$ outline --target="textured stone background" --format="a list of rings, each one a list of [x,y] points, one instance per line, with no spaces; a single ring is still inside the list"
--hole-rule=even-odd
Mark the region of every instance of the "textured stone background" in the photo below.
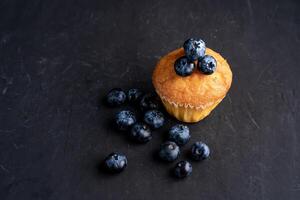
[[[0,5],[0,193],[0,200],[71,199],[75,200],[148,199],[186,199],[241,200],[246,199],[293,200],[300,199],[300,124],[299,93],[300,57],[300,4],[298,0],[272,1],[232,0],[178,1],[137,1],[113,0],[109,1],[15,0],[1,0]],[[186,158],[185,153],[193,141],[204,140],[212,149],[211,159],[202,163],[193,163],[194,170],[192,176],[182,181],[175,181],[168,173],[174,164],[163,164],[153,159],[153,153],[162,141],[166,130],[177,121],[169,118],[165,127],[155,132],[153,140],[146,145],[135,145],[128,141],[124,134],[114,130],[110,122],[117,109],[109,109],[103,105],[102,100],[108,90],[114,87],[139,87],[146,91],[153,91],[151,83],[151,73],[159,57],[182,45],[184,40],[193,36],[204,38],[208,46],[221,53],[231,65],[234,75],[233,85],[228,95],[210,116],[199,123],[190,125],[192,140],[183,150],[182,160]],[[129,161],[128,169],[118,176],[110,176],[98,170],[99,162],[111,151],[120,151],[127,154]]]

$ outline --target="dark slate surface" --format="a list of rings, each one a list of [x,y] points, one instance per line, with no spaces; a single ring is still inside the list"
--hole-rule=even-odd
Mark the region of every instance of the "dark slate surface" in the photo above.
[[[161,1],[151,2],[135,1],[87,1],[35,0],[1,0],[0,5],[0,148],[0,200],[71,199],[75,200],[112,199],[186,199],[241,200],[246,199],[293,200],[300,199],[300,153],[299,74],[300,30],[299,1],[223,1]],[[191,125],[192,141],[183,149],[181,159],[186,159],[186,152],[193,141],[202,140],[209,144],[213,153],[209,161],[193,164],[194,170],[192,176],[185,180],[178,181],[171,177],[169,171],[175,165],[160,163],[153,158],[153,154],[163,140],[166,130],[177,121],[169,118],[164,128],[154,132],[154,139],[146,145],[136,145],[127,140],[125,134],[117,132],[111,125],[112,116],[118,109],[107,108],[102,102],[105,92],[114,87],[139,87],[146,91],[152,91],[151,73],[159,57],[182,45],[183,41],[192,36],[198,36],[204,39],[208,46],[221,53],[231,65],[234,75],[233,84],[228,96],[209,117],[199,123]],[[119,151],[128,155],[129,165],[126,171],[119,175],[111,176],[98,169],[99,162],[111,151]]]

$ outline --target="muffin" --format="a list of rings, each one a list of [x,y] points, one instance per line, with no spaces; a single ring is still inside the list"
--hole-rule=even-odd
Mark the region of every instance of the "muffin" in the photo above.
[[[219,104],[226,95],[231,85],[232,79],[232,73],[229,65],[225,59],[218,53],[208,48],[205,49],[205,55],[211,56],[215,59],[217,66],[214,72],[209,75],[198,69],[193,69],[190,74],[182,76],[175,72],[174,67],[175,61],[182,57],[184,57],[186,53],[184,48],[179,48],[162,57],[157,64],[153,73],[152,80],[155,89],[168,113],[183,122],[197,122],[208,116],[213,109]],[[200,64],[201,60],[196,60],[194,61],[195,66]]]

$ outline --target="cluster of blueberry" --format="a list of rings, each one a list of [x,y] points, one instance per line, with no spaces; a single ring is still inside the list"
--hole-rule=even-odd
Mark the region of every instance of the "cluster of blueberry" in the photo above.
[[[130,89],[126,94],[122,89],[116,88],[110,91],[107,96],[107,103],[111,106],[119,106],[125,103],[126,99],[129,103],[138,104],[144,113],[143,122],[137,122],[137,118],[133,112],[129,110],[123,110],[117,113],[115,118],[115,122],[119,130],[129,132],[129,136],[135,141],[139,143],[146,143],[152,139],[152,135],[151,130],[162,127],[165,121],[163,113],[158,110],[161,106],[158,96],[151,94],[144,94],[138,89]],[[174,161],[179,157],[180,151],[180,146],[187,144],[190,139],[190,132],[188,127],[182,124],[176,124],[169,130],[168,137],[168,141],[161,145],[158,154],[161,160],[170,162]],[[116,153],[111,153],[104,160],[105,167],[111,172],[121,172],[126,168],[128,160],[124,154]],[[210,151],[208,146],[202,142],[195,142],[191,148],[191,158],[197,161],[200,161],[208,158]],[[192,165],[187,161],[179,161],[174,168],[174,175],[179,178],[185,177],[191,174],[192,170]]]
[[[205,55],[206,47],[204,40],[191,38],[184,42],[183,46],[185,54],[185,56],[183,56],[177,59],[174,64],[175,71],[179,76],[183,76],[183,77],[191,75],[196,65],[199,70],[203,73],[208,75],[213,73],[216,69],[217,65],[215,58],[209,55]],[[197,61],[196,63],[195,65],[195,61]]]

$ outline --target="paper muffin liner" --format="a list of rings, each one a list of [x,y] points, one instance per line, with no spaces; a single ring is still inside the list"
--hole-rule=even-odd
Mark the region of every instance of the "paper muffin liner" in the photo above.
[[[188,103],[184,104],[177,103],[173,101],[170,100],[164,96],[161,95],[156,91],[162,101],[164,106],[170,115],[174,116],[176,118],[181,121],[190,123],[197,122],[201,120],[210,114],[211,111],[221,102],[223,98],[219,99],[220,100],[210,102],[199,106],[194,106]]]
[[[218,102],[218,103],[221,102],[224,97],[216,101],[212,101],[205,104],[200,105],[196,106],[192,105],[188,103],[181,104],[171,100],[165,96],[161,95],[156,89],[156,92],[162,100],[166,101],[170,104],[176,107],[181,107],[193,109],[199,110],[202,109],[202,110],[213,105],[214,104]]]

